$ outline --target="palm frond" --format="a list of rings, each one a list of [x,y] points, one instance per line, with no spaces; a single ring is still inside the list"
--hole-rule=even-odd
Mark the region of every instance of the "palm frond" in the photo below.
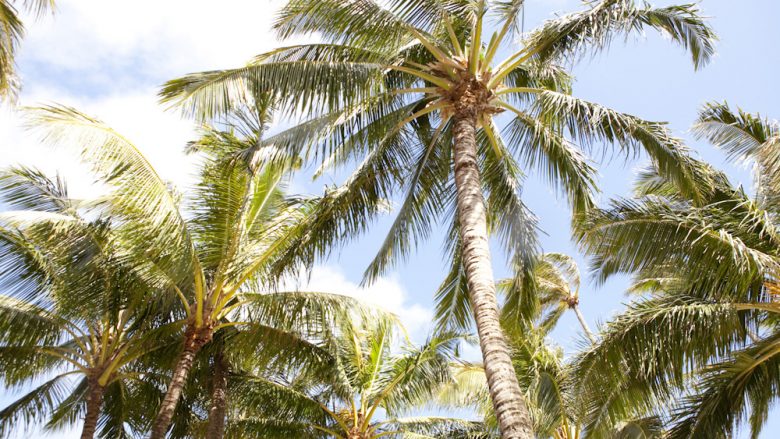
[[[59,177],[55,179],[50,179],[39,170],[21,166],[7,169],[0,173],[0,197],[11,207],[17,209],[62,213],[74,207],[74,203],[68,196],[67,187],[64,181]]]
[[[530,35],[526,43],[530,49],[544,59],[575,59],[587,53],[607,48],[613,40],[621,36],[626,38],[633,33],[639,34],[646,28],[655,29],[667,36],[690,52],[694,66],[698,68],[706,65],[714,54],[715,33],[706,23],[695,4],[679,5],[657,8],[645,3],[639,7],[633,0],[602,0],[589,3],[588,9],[548,21]]]
[[[756,324],[756,314],[750,315],[736,304],[727,302],[720,303],[679,292],[661,294],[634,304],[602,330],[602,338],[599,344],[584,352],[575,360],[573,373],[576,378],[578,392],[587,406],[585,427],[593,434],[610,431],[621,421],[650,410],[672,397],[685,385],[689,372],[700,369],[714,359],[728,355],[746,343],[748,329]]]
[[[586,211],[594,206],[593,194],[597,189],[595,183],[595,170],[585,155],[574,145],[568,141],[558,132],[538,118],[534,117],[527,113],[518,110],[515,118],[507,124],[505,130],[509,151],[519,152],[527,167],[540,170],[552,184],[558,185],[565,194],[574,212],[579,213]]]
[[[766,239],[758,240],[744,228],[732,223],[731,227],[720,227],[727,224],[719,221],[715,211],[705,209],[679,210],[658,199],[649,198],[639,201],[620,200],[613,202],[613,208],[608,211],[595,212],[579,232],[581,246],[595,256],[593,260],[593,267],[598,270],[600,279],[604,279],[612,274],[620,271],[632,273],[658,266],[675,266],[687,272],[689,278],[703,289],[719,294],[751,294],[748,288],[768,273],[776,273],[776,261],[772,253],[771,234]],[[753,218],[759,220],[761,215]]]
[[[674,414],[675,422],[669,433],[669,438],[689,438],[704,435],[710,437],[730,437],[742,418],[751,410],[749,419],[752,437],[758,437],[767,418],[770,406],[777,397],[778,387],[780,383],[780,357],[777,346],[778,340],[776,336],[772,336],[746,349],[732,353],[732,357],[725,361],[716,363],[703,369],[698,380],[694,385],[693,394],[686,398]]]
[[[220,116],[247,102],[249,97],[261,93],[272,93],[277,103],[284,108],[312,115],[324,110],[336,111],[343,106],[351,106],[370,98],[375,91],[372,87],[390,60],[381,54],[360,48],[335,44],[315,44],[281,48],[258,56],[246,66],[234,69],[196,73],[167,82],[159,94],[163,102],[170,102],[182,107],[186,112],[205,120]]]
[[[675,183],[688,198],[698,200],[704,195],[700,193],[703,184],[696,179],[701,175],[696,172],[696,162],[689,156],[689,152],[680,139],[674,138],[663,123],[645,121],[634,116],[620,113],[598,104],[594,104],[571,96],[555,92],[546,91],[541,94],[537,104],[541,113],[552,116],[561,115],[565,126],[572,136],[586,146],[599,142],[618,144],[626,155],[636,154],[641,150],[647,153],[658,172]]]
[[[53,411],[61,401],[66,398],[70,387],[68,380],[69,373],[58,375],[34,388],[27,393],[4,408],[0,412],[0,435],[5,436],[21,426],[30,426],[41,423],[49,413]]]
[[[80,153],[82,160],[90,165],[100,180],[113,188],[109,204],[111,212],[124,220],[125,224],[123,234],[131,245],[139,247],[139,252],[156,261],[173,280],[188,279],[195,261],[194,246],[178,207],[176,199],[166,183],[157,173],[140,151],[128,140],[97,119],[92,118],[72,108],[61,106],[49,106],[30,110],[30,123],[33,128],[40,130],[44,140],[54,145],[61,145],[74,148]]]

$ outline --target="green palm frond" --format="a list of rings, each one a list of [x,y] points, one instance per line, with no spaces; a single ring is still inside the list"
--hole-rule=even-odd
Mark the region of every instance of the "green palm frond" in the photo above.
[[[461,241],[457,221],[452,221],[445,243],[447,256],[446,260],[450,261],[450,267],[445,278],[439,286],[434,296],[436,327],[443,330],[470,330],[473,326],[471,307],[469,300],[467,280],[462,260]]]
[[[632,408],[651,410],[659,400],[663,401],[674,396],[679,388],[685,384],[689,372],[704,366],[711,360],[731,353],[735,348],[746,343],[748,330],[756,323],[735,303],[717,303],[697,297],[674,293],[659,296],[635,304],[604,328],[599,344],[581,354],[575,362],[574,374],[582,395],[588,395],[587,427],[589,431],[605,431],[614,427],[620,421],[637,415]]]
[[[768,120],[758,115],[747,113],[740,109],[732,110],[727,103],[708,103],[701,109],[698,120],[693,127],[694,134],[700,138],[705,138],[715,145],[723,149],[733,159],[742,159],[755,161],[756,167],[754,176],[759,197],[764,198],[764,207],[775,211],[780,195],[780,182],[776,177],[780,169],[780,157],[777,152],[780,144],[780,126],[777,122]]]
[[[597,190],[595,184],[595,170],[585,155],[557,131],[541,120],[525,112],[517,111],[514,119],[505,127],[510,151],[518,151],[527,167],[533,169],[539,169],[550,182],[560,187],[567,197],[574,212],[582,212],[586,211],[594,206],[593,193]]]
[[[538,103],[539,109],[543,114],[554,115],[562,115],[563,123],[572,136],[586,146],[596,142],[604,142],[616,144],[628,154],[636,154],[641,149],[647,153],[658,172],[673,181],[687,197],[697,200],[703,196],[699,192],[702,184],[696,180],[697,174],[694,169],[696,162],[689,157],[687,149],[680,139],[674,138],[663,123],[644,121],[634,116],[623,114],[599,105],[557,92],[545,91],[540,96]]]
[[[699,436],[703,434],[712,437],[730,437],[738,426],[743,416],[748,418],[752,437],[757,438],[767,420],[770,406],[776,400],[780,383],[780,355],[778,355],[778,340],[776,336],[771,336],[746,349],[734,352],[728,360],[715,363],[701,370],[693,387],[692,394],[684,399],[681,405],[674,413],[674,426],[670,431],[669,438],[689,438]]]
[[[633,33],[640,33],[647,28],[658,30],[685,48],[689,50],[695,67],[699,68],[707,64],[715,52],[714,43],[716,38],[714,32],[706,24],[695,4],[679,5],[657,8],[644,3],[639,6],[632,0],[602,0],[589,3],[587,10],[566,15],[549,21],[533,32],[529,38],[529,44],[539,56],[545,59],[575,58],[597,50],[607,48],[614,39],[622,37],[626,38]]]
[[[613,209],[596,212],[588,219],[582,230],[589,230],[580,236],[580,243],[586,251],[594,255],[593,266],[598,269],[600,278],[604,279],[615,272],[636,272],[654,267],[671,265],[687,272],[686,276],[715,294],[737,294],[761,279],[764,274],[777,272],[777,262],[771,250],[772,244],[771,236],[757,241],[744,227],[718,227],[716,215],[731,212],[725,204],[723,210],[697,209],[681,210],[654,197],[638,201],[621,200],[613,202]],[[761,216],[753,216],[758,221],[753,227],[762,227]]]
[[[45,309],[26,301],[6,296],[0,296],[0,341],[8,345],[26,346],[37,343],[50,344],[57,344],[61,339],[63,326],[68,326],[68,322]]]
[[[75,207],[73,201],[68,196],[67,187],[64,181],[59,177],[53,180],[48,178],[39,170],[22,166],[7,169],[0,173],[0,197],[11,207],[15,209],[64,213]]]
[[[498,437],[498,432],[491,428],[487,428],[482,422],[465,420],[461,419],[430,416],[424,417],[421,416],[397,419],[384,425],[384,429],[388,431],[399,431],[403,432],[395,437],[407,439],[492,439]]]
[[[411,407],[426,403],[435,391],[450,380],[449,367],[456,347],[463,337],[459,334],[451,333],[442,333],[432,336],[420,347],[403,354],[392,361],[392,368],[388,377],[389,383],[380,393],[383,408],[390,414],[396,414],[407,410]]]
[[[24,25],[19,15],[19,6],[37,17],[41,16],[54,9],[54,0],[24,0],[20,1],[4,0],[0,2],[0,100],[14,100],[19,90],[20,84],[15,72],[15,59],[19,45],[25,31]]]
[[[4,408],[0,412],[0,435],[5,437],[17,428],[22,426],[40,424],[45,416],[57,407],[57,405],[67,397],[69,388],[68,381],[70,373],[58,375],[34,388],[27,393]]]
[[[380,54],[359,48],[330,44],[295,46],[278,49],[258,56],[247,66],[235,69],[191,74],[185,77],[169,81],[160,93],[163,102],[169,102],[188,108],[189,113],[207,120],[227,113],[249,100],[254,91],[271,92],[278,103],[313,115],[323,111],[336,111],[342,106],[352,106],[370,97],[373,91],[369,87],[381,73],[387,59]],[[331,97],[323,100],[322,95]]]
[[[364,282],[373,282],[393,263],[405,258],[418,243],[423,241],[430,235],[433,225],[446,209],[450,208],[455,197],[440,182],[448,179],[450,168],[450,157],[447,145],[451,139],[451,127],[443,122],[439,128],[433,129],[428,120],[421,118],[418,125],[413,126],[420,139],[421,147],[417,156],[412,159],[415,169],[408,183],[407,193],[392,225],[376,256],[364,273]]]
[[[30,125],[41,132],[44,141],[52,144],[76,148],[83,161],[90,165],[99,179],[113,189],[108,203],[111,212],[121,218],[127,218],[124,234],[129,243],[139,247],[153,259],[161,260],[160,255],[170,255],[173,261],[164,265],[164,271],[177,280],[191,275],[191,268],[197,263],[192,240],[177,206],[176,201],[167,184],[157,173],[148,161],[132,143],[103,123],[72,108],[61,106],[49,106],[30,110]]]

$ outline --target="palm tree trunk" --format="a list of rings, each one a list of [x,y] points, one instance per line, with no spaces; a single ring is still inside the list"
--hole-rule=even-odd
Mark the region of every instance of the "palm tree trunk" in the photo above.
[[[88,378],[88,392],[86,404],[86,413],[82,430],[81,439],[92,439],[94,436],[103,401],[103,387],[99,385],[97,379]]]
[[[457,191],[457,212],[462,242],[462,257],[467,277],[470,299],[476,323],[490,395],[503,439],[533,439],[533,434],[531,419],[523,398],[512,363],[508,346],[500,325],[498,306],[489,250],[485,206],[477,160],[476,131],[476,115],[462,112],[455,115],[454,134],[454,172]]]
[[[227,364],[221,352],[218,352],[215,356],[214,363],[211,399],[211,406],[209,410],[208,425],[205,437],[208,439],[222,439],[224,435],[226,418],[227,390]]]
[[[177,405],[193,364],[196,355],[204,344],[210,339],[211,333],[209,329],[189,327],[185,336],[184,348],[178,360],[171,380],[150,434],[150,439],[163,439],[172,421],[175,409]]]
[[[587,323],[578,306],[574,305],[572,309],[577,317],[585,333],[591,342],[592,344],[596,344],[597,340],[595,336],[590,329]]]

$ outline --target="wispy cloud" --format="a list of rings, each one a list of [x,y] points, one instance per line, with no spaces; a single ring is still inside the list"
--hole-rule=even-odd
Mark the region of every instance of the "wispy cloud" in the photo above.
[[[366,303],[380,307],[397,315],[412,338],[417,342],[423,341],[431,328],[433,314],[430,309],[410,301],[410,295],[395,276],[390,276],[380,279],[368,287],[363,287],[348,279],[343,270],[339,267],[324,265],[313,267],[310,276],[301,278],[298,282],[290,282],[287,288],[295,288],[301,291],[323,292],[343,295],[356,298]]]

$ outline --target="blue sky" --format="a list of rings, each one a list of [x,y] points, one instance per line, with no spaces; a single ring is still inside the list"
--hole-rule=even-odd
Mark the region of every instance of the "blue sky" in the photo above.
[[[192,136],[193,125],[156,105],[156,90],[166,80],[187,72],[235,66],[278,44],[268,30],[273,13],[279,2],[228,0],[218,2],[173,0],[152,1],[61,0],[57,16],[31,25],[21,53],[20,70],[25,87],[20,101],[26,105],[54,101],[75,106],[106,120],[138,144],[165,177],[186,188],[193,162],[181,156],[181,148]],[[714,61],[696,73],[686,53],[656,33],[615,43],[610,50],[575,66],[575,95],[646,119],[668,121],[670,128],[703,158],[724,169],[734,181],[751,187],[748,168],[727,165],[721,153],[707,144],[694,141],[687,132],[702,102],[722,100],[771,117],[780,117],[780,86],[776,80],[780,65],[778,58],[780,2],[769,0],[703,0],[700,5],[720,37]],[[390,218],[379,221],[371,233],[344,248],[315,268],[311,288],[354,295],[384,305],[401,315],[419,339],[430,322],[432,295],[445,274],[439,234],[391,274],[368,290],[357,287],[363,271],[381,242]],[[68,178],[77,197],[97,193],[82,170],[65,152],[52,152],[37,146],[35,139],[19,128],[19,118],[7,109],[0,113],[0,166],[21,162],[38,166],[49,172],[60,171]],[[588,265],[569,239],[569,216],[564,200],[532,173],[524,186],[523,198],[541,220],[544,250],[575,254],[584,273]],[[626,279],[614,279],[599,287],[586,279],[581,290],[581,308],[593,327],[622,309]],[[636,170],[645,160],[640,157],[627,161],[618,156],[600,166],[601,202],[628,192]],[[577,0],[528,0],[526,8],[526,30],[557,13],[571,11],[579,7]],[[574,316],[565,316],[553,338],[571,353],[582,339]],[[325,184],[339,183],[339,174],[313,182],[298,177],[293,185],[296,190],[318,193]],[[780,421],[770,421],[762,437],[775,437],[780,430]],[[508,275],[503,265],[503,255],[494,255],[496,277]],[[8,399],[0,393],[0,405]],[[672,3],[658,0],[659,6]]]

